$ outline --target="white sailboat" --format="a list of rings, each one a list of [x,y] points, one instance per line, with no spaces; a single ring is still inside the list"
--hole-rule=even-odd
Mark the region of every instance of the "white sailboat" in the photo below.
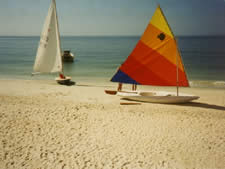
[[[36,58],[33,69],[34,73],[34,74],[39,73],[59,73],[59,77],[55,78],[56,81],[60,84],[65,84],[69,83],[71,78],[70,77],[66,77],[63,72],[63,68],[61,52],[60,39],[58,21],[56,8],[56,4],[55,0],[52,0],[48,12],[48,14],[45,21],[41,35],[40,40],[39,46],[37,51]]]

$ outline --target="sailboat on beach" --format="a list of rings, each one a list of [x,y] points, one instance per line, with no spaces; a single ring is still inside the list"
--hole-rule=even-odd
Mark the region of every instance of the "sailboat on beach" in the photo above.
[[[179,87],[189,87],[189,83],[187,78],[175,37],[159,5],[158,6],[144,33],[143,34],[134,49],[125,61],[119,68],[115,75],[111,79],[112,82],[119,82],[119,86],[117,91],[105,90],[106,94],[115,94],[129,100],[130,100],[159,103],[183,103],[191,101],[199,98],[198,96],[188,95],[179,93]],[[143,85],[166,86],[177,86],[177,92],[151,91],[136,91],[137,85]],[[122,83],[132,84],[133,86],[132,91],[122,91]]]
[[[58,21],[56,8],[56,4],[55,0],[52,0],[48,12],[48,14],[45,21],[40,39],[40,41],[36,56],[36,58],[33,69],[34,73],[32,74],[43,73],[59,73],[59,77],[55,78],[56,81],[60,84],[67,84],[70,82],[71,78],[64,75],[63,70],[61,46],[60,45],[60,39]]]

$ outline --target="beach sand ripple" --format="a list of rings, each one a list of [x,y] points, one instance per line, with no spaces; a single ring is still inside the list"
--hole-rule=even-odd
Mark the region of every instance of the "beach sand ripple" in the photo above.
[[[105,169],[118,168],[141,169],[157,168],[164,169],[225,169],[225,92],[222,90],[198,89],[186,89],[187,91],[201,96],[200,100],[196,103],[184,105],[170,105],[141,103],[141,105],[120,105],[120,99],[115,96],[104,95],[104,87],[71,86],[69,87],[55,85],[51,83],[47,83],[36,81],[24,81],[20,80],[16,83],[11,80],[2,80],[0,84],[0,168],[4,169],[19,168],[47,169],[51,168],[58,169]]]

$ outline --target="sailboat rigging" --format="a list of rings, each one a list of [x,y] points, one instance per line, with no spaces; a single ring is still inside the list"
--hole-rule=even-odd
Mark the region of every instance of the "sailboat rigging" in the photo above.
[[[112,91],[106,90],[105,92],[108,94],[116,94],[123,97],[131,100],[135,100],[151,102],[164,103],[181,103],[190,101],[199,98],[196,96],[179,94],[178,87],[189,87],[189,83],[186,74],[182,60],[175,37],[159,5],[158,6],[146,29],[134,49],[118,70],[111,80],[113,82],[120,82],[120,90],[122,89],[121,83],[133,84],[133,90],[136,90],[136,85],[143,85],[166,86],[177,86],[177,94],[165,92],[152,92],[130,91],[126,92],[124,91]]]
[[[55,0],[52,0],[48,12],[43,28],[40,39],[39,47],[38,48],[34,65],[33,69],[34,73],[34,74],[39,73],[59,73],[59,78],[58,76],[55,80],[60,84],[65,84],[69,83],[71,78],[64,75],[62,59],[62,56],[60,40],[59,28],[57,14],[56,8],[56,4]]]

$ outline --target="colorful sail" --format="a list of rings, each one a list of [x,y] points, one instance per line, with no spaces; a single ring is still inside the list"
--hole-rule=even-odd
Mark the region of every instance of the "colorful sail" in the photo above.
[[[117,72],[110,81],[116,82],[134,84],[148,85],[167,86],[189,86],[189,85],[180,54],[178,50],[177,44],[173,34],[160,7],[158,6],[144,33],[140,39],[136,46],[132,52],[125,61],[119,68]]]

